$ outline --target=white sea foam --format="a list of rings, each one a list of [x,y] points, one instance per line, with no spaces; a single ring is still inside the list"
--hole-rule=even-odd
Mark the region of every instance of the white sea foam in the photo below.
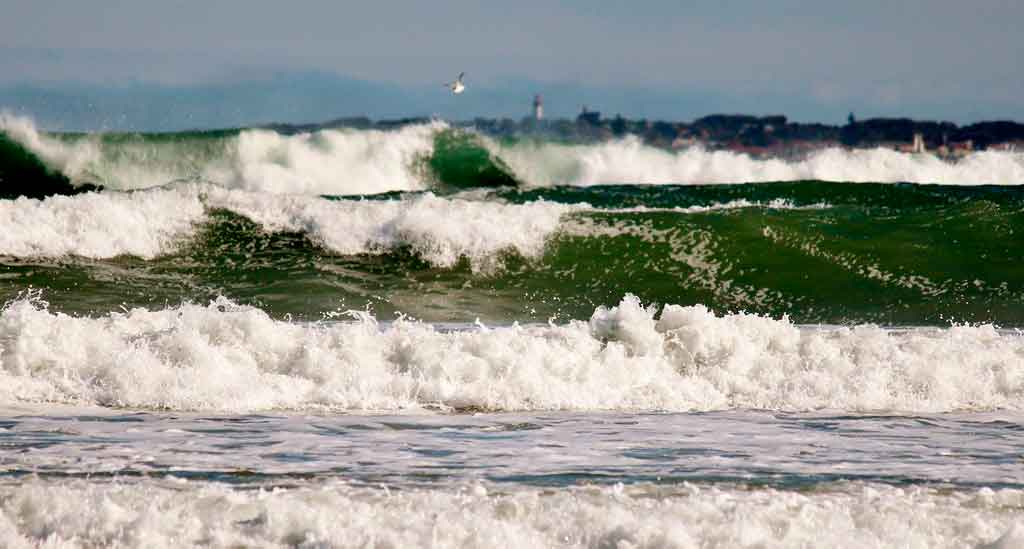
[[[328,130],[293,136],[283,136],[271,131],[247,130],[239,135],[231,164],[226,169],[216,165],[204,171],[203,178],[232,187],[269,192],[323,194],[369,194],[390,191],[420,190],[427,187],[427,179],[416,167],[417,159],[428,156],[432,150],[434,133],[446,127],[439,123],[411,126],[388,132],[373,130]]]
[[[148,259],[168,253],[195,232],[197,225],[206,218],[206,209],[194,187],[191,192],[183,189],[161,189],[132,193],[89,193],[72,197],[56,196],[41,200],[21,198],[11,201],[0,201],[0,255],[23,257],[58,257],[72,255],[94,258],[107,258],[128,254]]]
[[[453,488],[397,490],[357,487],[340,483],[302,484],[292,489],[236,490],[222,484],[167,480],[148,480],[105,484],[82,481],[53,482],[32,480],[0,487],[0,544],[10,548],[104,546],[161,548],[200,545],[212,547],[509,547],[765,547],[906,547],[911,548],[1018,547],[1024,540],[1021,522],[1022,491],[985,489],[951,492],[926,488],[860,484],[839,485],[830,490],[801,492],[692,485],[661,487],[642,484],[561,489],[511,488],[483,483],[464,484]]]
[[[249,218],[268,232],[299,231],[324,248],[342,254],[378,254],[407,246],[429,263],[450,268],[461,258],[467,258],[474,269],[487,271],[499,267],[502,252],[512,251],[529,258],[540,256],[548,239],[559,230],[561,215],[584,207],[538,201],[521,205],[438,197],[429,193],[393,201],[332,200],[306,195],[280,195],[223,189],[210,185],[182,184],[128,193],[106,192],[35,200],[22,198],[12,201],[0,201],[0,254],[21,257],[59,257],[71,255],[102,259],[125,254],[148,258],[170,253],[191,241],[215,209],[224,209]]]
[[[615,208],[596,210],[605,212],[624,213],[672,212],[686,214],[694,214],[753,208],[760,208],[774,210],[821,210],[831,208],[829,204],[822,202],[805,205],[796,205],[792,201],[783,199],[774,199],[766,202],[739,199],[721,203],[713,203],[705,205],[698,205],[683,207],[664,208],[640,206],[625,208]]]
[[[533,186],[574,185],[582,186],[611,183],[678,184],[731,183],[812,180],[862,182],[909,182],[966,185],[977,184],[1024,185],[1024,153],[986,151],[974,153],[956,162],[947,162],[933,155],[904,153],[882,148],[862,150],[825,149],[814,153],[802,160],[758,159],[739,153],[692,148],[680,151],[669,151],[645,145],[634,137],[591,145],[575,145],[524,143],[506,146],[487,141],[490,148],[526,183]]]
[[[300,324],[274,320],[261,311],[220,301],[207,306],[188,305],[157,311],[138,309],[97,318],[77,318],[51,312],[27,298],[7,305],[0,316],[0,402],[44,401],[177,410],[360,409],[390,410],[427,407],[505,410],[705,410],[744,408],[782,410],[837,409],[929,412],[1024,407],[1024,337],[985,326],[895,331],[869,326],[828,329],[798,328],[787,321],[742,314],[717,316],[701,306],[666,306],[659,317],[629,296],[617,307],[597,310],[589,322],[576,321],[564,326],[480,328],[454,332],[440,331],[428,324],[401,320],[385,326],[365,314],[355,323]]]

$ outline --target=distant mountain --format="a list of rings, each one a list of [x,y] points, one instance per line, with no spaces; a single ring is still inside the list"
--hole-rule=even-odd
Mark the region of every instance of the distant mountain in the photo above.
[[[70,83],[52,84],[24,84],[0,87],[0,108],[32,116],[40,127],[57,130],[96,130],[165,131],[198,128],[235,127],[270,122],[294,122],[322,120],[326,117],[354,114],[367,114],[373,116],[399,116],[425,108],[413,103],[409,93],[396,85],[368,82],[327,73],[303,72],[277,74],[254,80],[186,86],[170,86],[146,83],[109,86]]]

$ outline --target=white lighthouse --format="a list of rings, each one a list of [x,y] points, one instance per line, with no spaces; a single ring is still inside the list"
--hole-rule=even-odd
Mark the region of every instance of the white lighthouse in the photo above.
[[[541,95],[537,94],[534,98],[533,103],[533,113],[535,121],[539,121],[543,119],[543,104]]]
[[[926,148],[922,133],[918,132],[913,133],[912,152],[914,153],[918,153],[918,154],[926,152]]]

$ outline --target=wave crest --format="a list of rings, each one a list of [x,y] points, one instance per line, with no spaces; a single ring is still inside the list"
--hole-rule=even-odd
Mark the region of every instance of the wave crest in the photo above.
[[[127,254],[147,259],[176,252],[195,238],[217,209],[246,217],[268,233],[294,232],[303,234],[315,244],[341,255],[380,254],[407,247],[424,260],[438,267],[451,267],[464,257],[475,270],[492,271],[500,266],[500,253],[510,250],[526,258],[540,257],[550,236],[557,233],[562,215],[584,206],[539,201],[523,204],[438,197],[429,193],[393,200],[331,200],[313,196],[293,195],[270,195],[197,184],[184,184],[129,193],[90,193],[72,197],[55,196],[42,201],[27,199],[0,202],[0,256],[52,258],[74,256],[103,259]]]
[[[417,170],[417,159],[432,154],[434,134],[447,127],[441,122],[406,127],[392,131],[339,129],[292,135],[282,135],[269,130],[250,129],[237,132],[200,132],[160,135],[93,134],[58,138],[39,131],[30,119],[3,114],[0,118],[0,130],[36,154],[48,166],[61,172],[75,183],[97,183],[114,190],[133,190],[149,188],[183,180],[204,181],[228,188],[277,193],[349,195],[426,189],[430,180]]]

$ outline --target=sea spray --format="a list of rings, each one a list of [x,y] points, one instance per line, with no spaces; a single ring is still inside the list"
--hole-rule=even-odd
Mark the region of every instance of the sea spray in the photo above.
[[[427,189],[428,179],[415,169],[417,158],[431,154],[435,134],[446,126],[439,122],[431,124],[412,126],[393,131],[363,130],[325,130],[307,134],[283,136],[267,130],[245,130],[237,138],[236,149],[227,168],[216,164],[203,170],[203,178],[233,188],[276,193],[324,194],[344,195]]]

